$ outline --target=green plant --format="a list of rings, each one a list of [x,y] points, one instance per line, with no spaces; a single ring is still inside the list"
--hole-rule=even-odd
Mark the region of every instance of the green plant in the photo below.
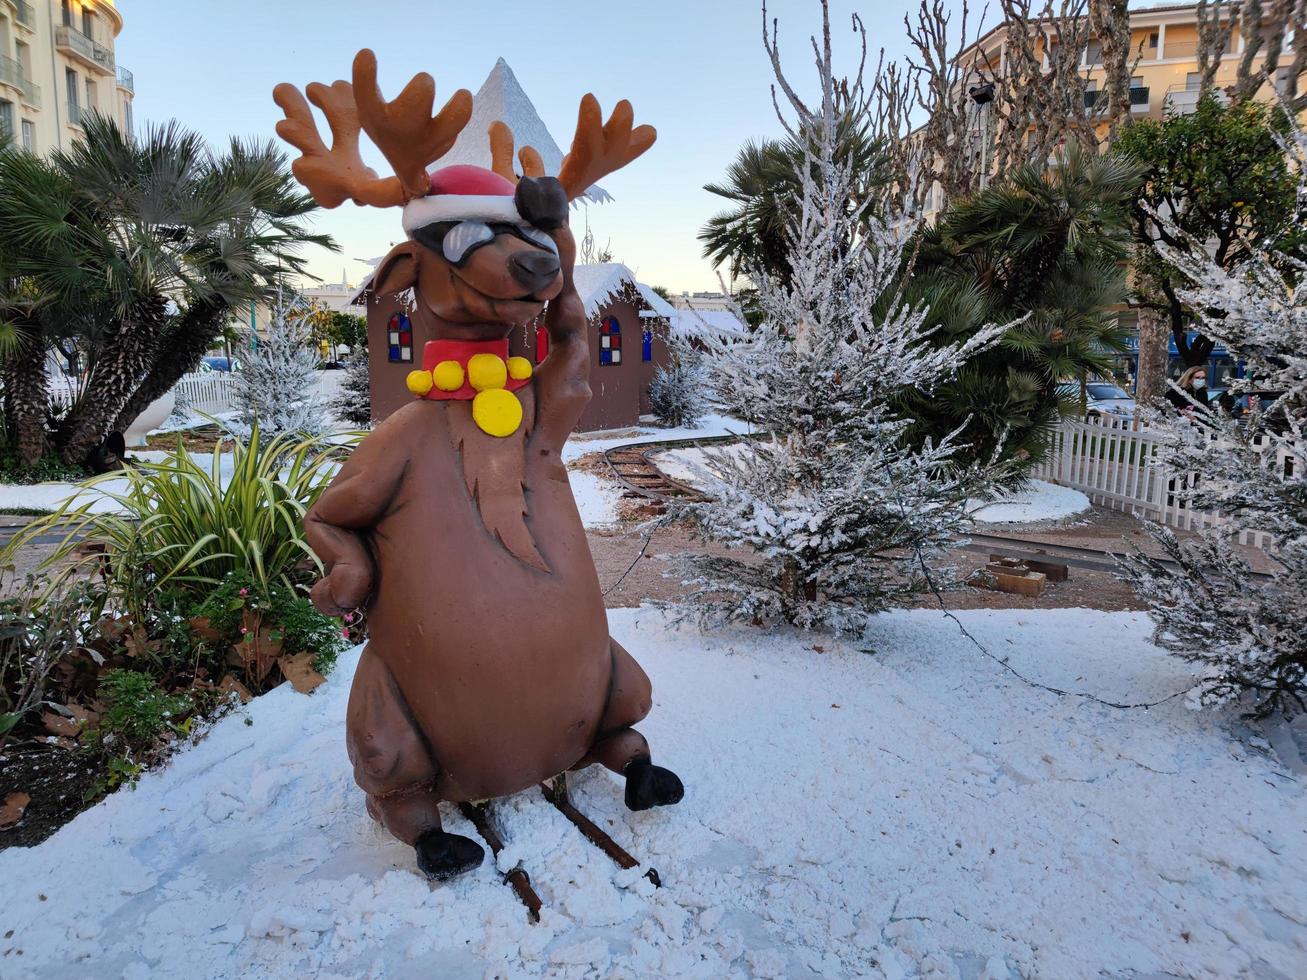
[[[86,482],[85,487],[95,491],[70,500],[54,513],[29,524],[0,552],[0,560],[7,560],[41,536],[64,535],[41,568],[66,566],[88,539],[103,544],[103,555],[93,559],[104,566],[108,580],[127,588],[127,598],[137,613],[163,587],[201,598],[232,574],[245,574],[265,592],[276,582],[291,590],[319,564],[303,536],[303,517],[334,474],[337,462],[348,448],[319,438],[306,439],[284,434],[264,443],[256,427],[248,439],[234,438],[230,444],[231,474],[225,477],[222,447],[215,447],[209,467],[201,466],[180,443],[162,462],[142,463]],[[100,496],[116,503],[118,512],[97,512],[95,506]],[[112,492],[103,486],[107,480],[127,480],[127,489]]]
[[[181,717],[192,709],[191,699],[184,694],[170,694],[163,691],[151,675],[138,671],[123,669],[110,669],[101,676],[97,693],[104,706],[95,732],[100,744],[117,756],[149,748],[164,732],[174,728]]]
[[[57,455],[51,454],[43,455],[30,465],[24,463],[16,450],[0,450],[0,483],[19,484],[32,484],[51,481],[70,482],[79,482],[91,475],[89,470],[84,466],[67,463]]]
[[[295,593],[277,582],[266,589],[247,575],[233,575],[221,583],[195,610],[195,615],[204,618],[213,632],[221,635],[221,642],[229,645],[242,642],[241,628],[250,621],[248,614],[272,626],[286,653],[311,652],[314,656],[313,667],[321,673],[328,673],[346,644],[339,621],[319,612],[306,596]]]

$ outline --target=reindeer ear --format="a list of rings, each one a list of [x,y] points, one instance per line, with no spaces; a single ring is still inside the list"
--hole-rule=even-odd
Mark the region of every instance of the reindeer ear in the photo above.
[[[373,290],[379,295],[386,295],[403,291],[416,285],[418,280],[418,263],[417,252],[421,247],[417,242],[409,240],[394,247],[381,262],[378,266],[373,281]]]

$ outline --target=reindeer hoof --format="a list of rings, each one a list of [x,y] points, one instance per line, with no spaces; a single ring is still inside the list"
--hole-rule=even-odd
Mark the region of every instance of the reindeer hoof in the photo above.
[[[417,840],[415,847],[419,869],[429,878],[435,880],[447,880],[480,865],[484,856],[484,849],[476,842],[466,837],[433,829],[424,834]]]
[[[671,770],[653,765],[648,759],[638,759],[627,766],[625,770],[626,781],[625,802],[628,809],[635,811],[645,810],[660,805],[672,805],[680,802],[684,794],[684,788],[680,779]]]

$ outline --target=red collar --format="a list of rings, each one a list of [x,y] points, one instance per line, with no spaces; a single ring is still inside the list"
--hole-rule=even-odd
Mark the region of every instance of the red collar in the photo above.
[[[422,370],[431,371],[440,363],[454,361],[463,366],[464,384],[454,391],[445,391],[433,386],[424,397],[429,400],[472,400],[477,393],[466,378],[468,362],[476,354],[492,354],[506,363],[509,357],[509,340],[505,338],[496,340],[469,340],[439,339],[426,342],[423,349]],[[518,380],[509,377],[503,387],[509,391],[515,391],[529,384],[530,378]]]

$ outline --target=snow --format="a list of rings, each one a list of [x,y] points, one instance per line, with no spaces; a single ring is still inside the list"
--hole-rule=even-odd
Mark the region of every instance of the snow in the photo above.
[[[690,447],[669,450],[656,456],[654,460],[662,471],[671,478],[691,486],[704,486],[710,481],[705,478],[705,472],[708,468],[709,454],[738,457],[748,449],[744,442],[708,448]]]
[[[1024,523],[1059,520],[1074,516],[1090,509],[1091,503],[1088,497],[1080,491],[1039,480],[1032,480],[1027,487],[979,507],[972,516],[979,523]]]
[[[562,455],[565,462],[574,460],[582,456],[605,451],[611,448],[630,443],[656,442],[706,438],[748,432],[748,425],[735,418],[718,414],[709,414],[704,416],[696,427],[682,427],[664,428],[651,425],[615,430],[599,430],[582,433],[573,433],[564,447]]]
[[[724,336],[744,338],[748,336],[748,329],[731,310],[690,310],[676,310],[670,319],[670,331],[675,336],[691,338],[707,333]]]
[[[507,843],[498,868],[523,863],[546,906],[534,927],[490,863],[449,884],[430,885],[415,874],[411,850],[374,829],[352,780],[343,745],[343,715],[357,651],[345,655],[329,682],[310,698],[281,687],[218,724],[202,742],[86,813],[39,847],[0,852],[0,879],[9,882],[0,923],[0,973],[33,977],[530,976],[717,977],[740,976],[1302,976],[1307,974],[1307,855],[1303,791],[1225,715],[1189,712],[1176,700],[1150,710],[1120,711],[1027,687],[969,648],[954,625],[930,610],[879,615],[860,648],[825,637],[739,628],[707,637],[667,624],[664,613],[640,609],[610,611],[611,629],[654,679],[655,706],[644,725],[658,760],[681,773],[689,792],[680,806],[632,815],[622,807],[618,777],[594,768],[572,778],[578,806],[661,874],[665,887],[655,891],[636,870],[621,872],[533,791],[497,803],[493,819]],[[1048,683],[1132,701],[1163,697],[1192,681],[1184,665],[1152,647],[1145,615],[1077,610],[959,612],[968,630],[1019,669]],[[448,830],[472,832],[451,812]]]
[[[614,482],[585,471],[573,469],[569,471],[568,478],[584,527],[592,529],[608,528],[619,521],[618,505],[623,493]]]
[[[627,286],[634,288],[649,307],[657,314],[669,319],[676,314],[675,308],[664,300],[649,287],[639,282],[632,271],[620,262],[579,264],[574,266],[573,281],[579,297],[582,301],[587,318],[594,318],[606,302],[618,294]]]

